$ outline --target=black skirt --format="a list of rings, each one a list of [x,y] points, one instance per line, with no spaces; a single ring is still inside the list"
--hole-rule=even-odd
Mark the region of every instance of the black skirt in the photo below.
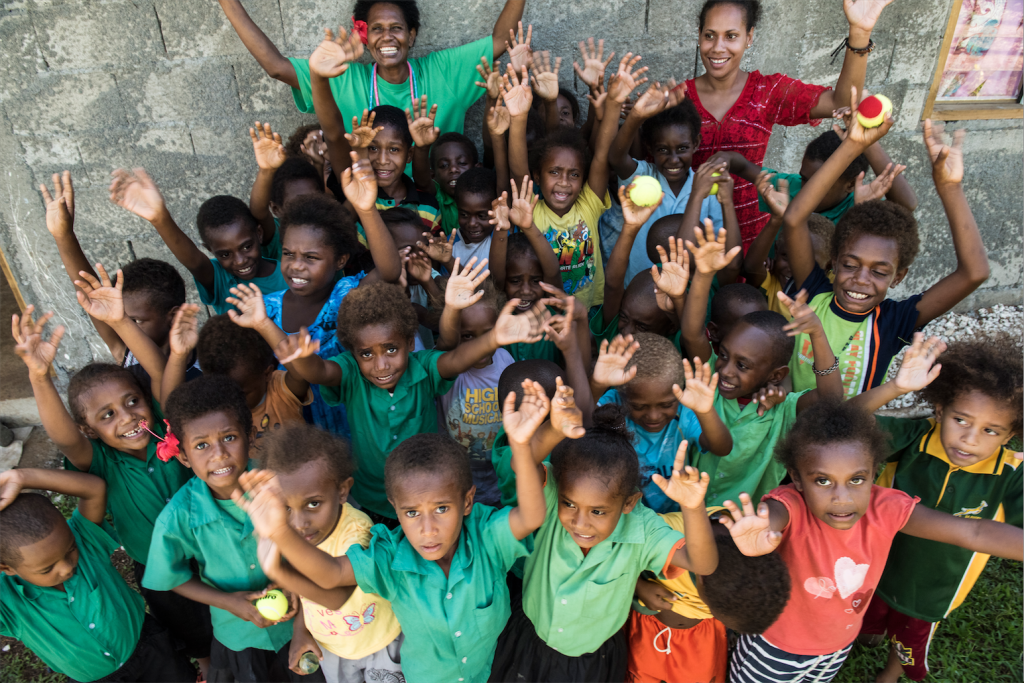
[[[628,642],[623,628],[618,631],[601,645],[596,651],[576,657],[572,657],[562,654],[548,646],[537,634],[533,624],[520,607],[514,605],[512,615],[498,640],[490,679],[492,683],[548,682],[553,683],[620,683],[626,679],[628,658]]]

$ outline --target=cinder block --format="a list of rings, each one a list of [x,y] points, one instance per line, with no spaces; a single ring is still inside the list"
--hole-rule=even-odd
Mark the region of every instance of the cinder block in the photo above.
[[[55,6],[35,12],[34,20],[44,56],[50,69],[81,69],[114,64],[129,64],[165,54],[157,16],[151,3],[117,2],[96,3],[91,2]]]
[[[217,3],[204,0],[156,0],[155,5],[166,47],[167,55],[172,58],[195,58],[215,56],[249,54]],[[283,42],[281,18],[277,2],[252,0],[242,3],[252,19],[279,48]]]
[[[245,116],[253,120],[276,119],[286,115],[299,114],[293,100],[291,88],[287,85],[270,77],[254,59],[247,55],[231,59],[232,66],[238,89],[241,107]]]
[[[0,45],[4,45],[0,52],[0,100],[7,100],[11,95],[28,87],[37,76],[47,69],[37,42],[30,16],[26,13],[0,15]]]
[[[523,21],[524,25],[534,24],[533,40],[541,45],[575,43],[591,36],[605,38],[606,46],[622,55],[631,48],[630,41],[644,37],[646,0],[611,0],[599,3],[566,3],[559,0],[535,0],[526,4]]]
[[[340,3],[335,0],[279,0],[284,39],[283,44],[277,47],[291,56],[307,57],[323,39],[325,27],[336,31],[339,25],[350,30],[352,24],[351,19],[350,5]]]
[[[84,187],[89,184],[76,139],[69,136],[42,137],[38,136],[17,136],[23,150],[25,163],[30,167],[37,183],[45,183],[49,189],[53,190],[52,173],[61,173],[65,170],[71,171],[76,188],[80,186]]]
[[[100,72],[66,74],[44,74],[35,79],[24,89],[5,99],[5,108],[14,132],[18,134],[65,134],[75,131],[90,131],[127,125],[127,119],[113,75]]]
[[[110,172],[116,168],[144,167],[161,188],[184,181],[187,177],[197,175],[199,171],[188,129],[180,125],[142,125],[132,127],[112,128],[82,137],[78,143],[85,168],[91,180],[106,188],[110,181]]]
[[[141,65],[138,69],[124,72],[118,75],[118,85],[125,103],[125,108],[132,123],[155,122],[177,122],[190,123],[198,121],[238,117],[241,113],[237,87],[230,63],[217,61],[190,61],[156,62]]]

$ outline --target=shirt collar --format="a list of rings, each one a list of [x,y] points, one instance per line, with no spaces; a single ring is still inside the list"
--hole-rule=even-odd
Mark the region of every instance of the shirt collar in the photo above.
[[[217,504],[208,485],[196,475],[185,486],[191,487],[190,496],[189,519],[189,529],[195,529],[211,523],[223,521],[223,515],[227,514]],[[250,538],[254,529],[251,518],[246,515],[241,535],[242,540]],[[255,462],[250,459],[247,465],[247,470],[253,469]]]
[[[621,515],[615,529],[606,540],[606,542],[617,543],[624,543],[643,544],[645,541],[645,528],[639,514],[639,509],[644,503],[639,500],[633,510],[628,514]]]
[[[406,191],[406,197],[401,203],[405,204],[410,203],[418,203],[419,194],[410,178],[403,172],[400,179]],[[382,190],[378,189],[378,201],[391,201],[396,201],[388,195]],[[400,203],[395,202],[397,206]]]
[[[436,562],[424,559],[415,549],[399,528],[391,532],[398,540],[398,546],[391,566],[393,570],[415,573],[428,577],[433,576],[443,577],[443,572]],[[448,585],[453,584],[464,577],[463,568],[469,565],[472,561],[472,551],[467,541],[467,525],[475,512],[463,519],[463,525],[455,552],[453,556],[447,580]],[[474,512],[478,506],[473,507]]]
[[[428,379],[428,374],[418,356],[414,355],[419,352],[410,352],[407,367],[394,389],[394,394],[398,396],[400,392],[406,392],[410,386]],[[371,388],[382,392],[389,393],[384,389],[372,383],[360,372],[360,378],[364,382]]]
[[[953,470],[961,470],[975,474],[982,474],[997,475],[1001,474],[1004,464],[1016,470],[1016,464],[1007,455],[1005,446],[1001,446],[987,458],[967,467],[960,467],[951,462],[946,453],[941,440],[941,425],[932,417],[929,421],[933,424],[933,428],[922,437],[921,450],[944,462]]]

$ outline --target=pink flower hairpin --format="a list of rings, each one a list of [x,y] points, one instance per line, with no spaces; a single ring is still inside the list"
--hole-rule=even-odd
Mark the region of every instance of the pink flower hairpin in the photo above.
[[[162,438],[150,429],[146,420],[140,420],[139,427],[147,431],[160,442],[157,446],[156,451],[157,457],[163,462],[167,462],[176,457],[179,451],[179,441],[176,436],[172,433],[171,428],[167,420],[165,418],[164,423],[166,427],[166,437]]]

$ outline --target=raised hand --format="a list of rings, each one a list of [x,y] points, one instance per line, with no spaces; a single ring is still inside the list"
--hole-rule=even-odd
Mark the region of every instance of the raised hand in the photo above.
[[[857,177],[854,189],[854,203],[859,204],[869,201],[883,198],[889,192],[896,177],[905,171],[907,167],[901,164],[888,163],[881,174],[877,175],[870,183],[863,183],[865,173],[861,172]]]
[[[460,271],[460,259],[456,258],[453,269],[445,290],[445,305],[457,310],[462,310],[471,306],[480,300],[484,294],[483,290],[479,289],[490,273],[485,269],[488,261],[486,258],[477,263],[477,259],[474,255]]]
[[[254,531],[263,538],[272,538],[275,534],[288,527],[288,515],[283,494],[276,476],[268,470],[255,469],[244,472],[239,476],[239,484],[242,490],[232,492],[232,500],[247,513],[253,523]]]
[[[686,98],[687,91],[685,81],[678,84],[674,78],[670,78],[667,83],[669,95],[668,107],[674,107],[683,102]]]
[[[777,293],[778,299],[790,312],[792,319],[783,329],[787,332],[787,336],[794,337],[802,333],[810,334],[822,327],[822,323],[814,311],[807,305],[808,295],[807,290],[801,289],[794,300],[781,291]]]
[[[607,98],[607,92],[602,86],[595,92],[588,92],[587,97],[591,107],[594,112],[595,120],[599,122],[603,119],[603,110],[604,104]]]
[[[153,181],[143,168],[136,168],[129,172],[119,168],[112,172],[113,180],[109,188],[109,195],[112,202],[148,221],[152,222],[158,218],[165,208],[164,200],[159,190]]]
[[[596,92],[602,84],[607,69],[615,54],[613,50],[604,60],[604,40],[600,39],[595,50],[594,37],[589,37],[586,46],[582,40],[578,46],[583,59],[584,67],[581,69],[578,63],[574,62],[573,66],[576,73],[592,92]]]
[[[695,195],[701,197],[706,197],[710,196],[710,191],[714,184],[718,183],[722,176],[728,175],[728,162],[720,158],[712,158],[700,165],[694,173],[693,180],[691,186],[691,195]]]
[[[511,115],[506,107],[499,103],[491,107],[488,111],[486,122],[488,130],[492,135],[501,136],[509,129],[511,122]]]
[[[186,356],[196,347],[198,340],[199,322],[197,317],[199,310],[199,305],[186,303],[181,305],[176,311],[168,337],[171,355]]]
[[[377,196],[377,182],[369,159],[360,159],[358,153],[351,151],[350,155],[352,166],[344,169],[341,175],[341,185],[346,198],[357,211],[368,212],[375,207]]]
[[[645,119],[652,117],[668,108],[669,107],[670,93],[668,87],[663,88],[660,82],[654,82],[639,97],[632,108],[631,113],[637,114],[640,118]]]
[[[622,210],[624,223],[630,225],[639,227],[646,223],[650,218],[654,211],[659,207],[663,200],[665,192],[661,192],[656,202],[649,206],[639,206],[634,203],[629,194],[635,185],[631,184],[627,187],[619,185],[618,192]]]
[[[24,487],[23,478],[23,474],[17,469],[0,472],[0,510],[2,510],[12,503],[18,496]]]
[[[76,297],[84,310],[94,319],[109,323],[118,323],[124,318],[124,311],[122,291],[123,285],[123,279],[121,270],[116,271],[114,284],[111,280],[102,264],[96,263],[95,268],[100,279],[85,271],[80,271],[79,275],[82,279],[74,281],[74,285],[80,289],[76,293]]]
[[[60,342],[65,332],[65,327],[61,325],[54,329],[49,340],[44,340],[42,336],[45,325],[54,315],[53,311],[43,314],[37,322],[33,322],[32,315],[36,307],[31,304],[26,307],[23,316],[12,315],[12,335],[16,344],[14,351],[23,361],[27,367],[31,377],[39,378],[46,377],[50,367],[55,358]]]
[[[718,382],[718,374],[713,372],[713,367],[708,363],[701,363],[700,358],[695,356],[692,367],[687,359],[683,359],[685,383],[685,389],[674,383],[672,388],[673,392],[680,404],[688,408],[696,414],[705,414],[714,410],[714,402],[715,392]]]
[[[325,38],[310,56],[308,61],[310,72],[324,78],[331,78],[339,76],[347,70],[349,63],[358,59],[363,53],[364,47],[358,35],[354,32],[350,34],[344,27],[339,26],[337,38],[329,28],[324,29]]]
[[[536,53],[537,58],[533,60],[531,67],[534,75],[533,88],[542,99],[549,101],[557,99],[559,89],[558,74],[562,59],[561,57],[557,57],[552,69],[549,51],[540,51]]]
[[[51,235],[55,237],[73,232],[74,208],[74,192],[70,172],[65,170],[62,176],[55,173],[52,176],[54,187],[54,192],[52,196],[44,183],[39,185],[46,207],[46,226]]]
[[[427,95],[422,95],[419,101],[412,99],[412,114],[407,108],[405,112],[410,132],[416,147],[428,147],[434,143],[440,134],[440,129],[434,126],[438,106],[435,102],[428,110],[427,103]]]
[[[523,25],[521,21],[518,22],[518,34],[510,28],[510,40],[506,42],[506,47],[511,63],[511,68],[517,71],[530,65],[532,61],[532,51],[531,47],[532,35],[532,25],[528,25],[525,40],[523,34]]]
[[[370,145],[379,131],[383,130],[383,126],[373,127],[376,113],[369,110],[364,109],[361,118],[354,116],[352,118],[352,132],[344,134],[346,139],[353,150],[364,149]]]
[[[938,358],[946,349],[946,343],[934,335],[926,340],[922,332],[915,332],[912,345],[906,349],[902,363],[893,383],[904,393],[922,390],[937,378],[941,371],[941,364],[936,362]]]
[[[730,513],[720,517],[720,523],[727,527],[739,551],[750,558],[772,553],[782,542],[782,533],[771,529],[768,503],[759,503],[756,513],[748,493],[741,493],[739,497],[742,505],[742,510],[731,500],[724,501],[724,505]]]
[[[758,192],[768,206],[772,215],[779,218],[783,216],[790,202],[789,183],[786,178],[779,178],[778,183],[778,188],[774,187],[770,181],[776,174],[761,170],[758,174],[755,184]]]
[[[706,492],[710,482],[709,474],[700,472],[697,468],[685,465],[688,446],[688,441],[683,440],[677,450],[671,478],[667,479],[656,473],[652,476],[652,481],[672,500],[678,503],[682,509],[704,509]]]
[[[540,198],[533,193],[533,180],[528,176],[524,176],[522,184],[518,187],[515,180],[511,178],[512,196],[512,204],[510,209],[509,218],[511,223],[525,230],[530,228],[533,224],[533,213]]]
[[[420,283],[424,283],[428,281],[432,278],[432,265],[430,259],[424,252],[410,249],[408,253],[403,256],[403,261],[407,275]]]
[[[608,95],[614,102],[624,103],[634,89],[649,79],[640,76],[649,69],[645,66],[634,70],[635,65],[641,60],[641,56],[628,52],[620,61],[617,71],[613,76],[608,85]]]
[[[725,251],[726,239],[726,230],[723,226],[715,238],[713,226],[711,219],[705,219],[705,227],[695,226],[694,230],[696,245],[690,241],[686,241],[686,246],[693,255],[694,260],[697,271],[703,274],[713,274],[726,267],[742,250],[742,246],[737,246],[727,252]],[[709,240],[706,236],[710,236]]]
[[[510,442],[521,445],[528,445],[549,412],[550,402],[542,386],[539,382],[527,379],[522,382],[523,394],[519,409],[515,409],[516,397],[515,392],[509,392],[504,402],[503,411],[503,426]]]
[[[561,377],[556,377],[556,394],[551,404],[550,419],[551,425],[554,429],[568,438],[577,439],[585,435],[582,419],[582,414],[575,401],[573,388],[563,383]]]
[[[651,271],[657,293],[660,292],[672,299],[679,299],[685,295],[690,275],[689,260],[689,252],[684,248],[683,241],[669,235],[669,253],[660,245],[656,246],[661,262],[661,269],[653,265]]]
[[[500,61],[495,61],[492,66],[485,56],[482,56],[480,64],[475,67],[483,80],[474,82],[477,86],[485,89],[489,100],[496,100],[500,97],[501,91],[501,78]]]
[[[627,368],[634,354],[639,348],[639,343],[634,340],[632,335],[624,336],[620,334],[610,341],[604,340],[601,345],[599,355],[592,374],[593,383],[606,387],[618,386],[629,382],[636,374],[636,366]]]
[[[966,136],[966,131],[962,129],[954,132],[952,147],[945,145],[943,136],[944,130],[944,125],[934,123],[929,119],[924,122],[924,141],[932,164],[933,178],[936,185],[945,184],[957,184],[962,182],[964,174],[963,143]]]
[[[234,323],[242,327],[254,329],[268,320],[264,300],[260,289],[257,285],[240,283],[229,290],[233,296],[225,298],[226,302],[239,310],[228,309],[228,316]]]
[[[762,416],[769,410],[785,401],[788,392],[784,387],[776,385],[766,385],[752,394],[751,399],[757,406],[757,412],[758,416]]]
[[[271,125],[267,122],[261,125],[259,121],[255,121],[255,128],[250,128],[249,132],[253,145],[257,165],[262,170],[272,170],[280,167],[286,159],[285,147],[282,143],[280,134],[272,131]]]
[[[562,309],[562,313],[551,317],[543,326],[545,337],[554,343],[558,349],[565,353],[569,353],[576,341],[575,334],[576,330],[575,323],[577,300],[561,291],[557,290],[554,295],[540,300],[543,305]]]
[[[503,308],[495,324],[494,330],[496,341],[499,346],[522,342],[535,343],[543,339],[543,327],[551,316],[544,305],[539,301],[529,310],[519,315],[513,314],[521,299],[510,299]]]
[[[314,356],[320,350],[320,341],[312,339],[306,327],[301,327],[298,333],[288,336],[280,342],[275,350],[275,354],[279,361],[283,365],[298,359]]]
[[[509,65],[502,79],[502,97],[511,117],[524,116],[528,114],[532,101],[532,92],[530,88],[527,68],[522,66],[520,78],[513,66]]]
[[[852,29],[857,29],[870,35],[882,12],[893,0],[843,0],[844,12]]]
[[[503,192],[492,203],[492,208],[488,213],[490,217],[489,223],[495,226],[493,231],[498,232],[511,229],[510,214],[510,208],[508,202],[508,192]]]
[[[417,249],[424,251],[430,258],[442,264],[446,264],[450,262],[452,258],[453,246],[457,231],[453,230],[447,239],[436,237],[426,232],[422,233],[422,238],[426,239],[426,243],[420,241],[416,243]]]

